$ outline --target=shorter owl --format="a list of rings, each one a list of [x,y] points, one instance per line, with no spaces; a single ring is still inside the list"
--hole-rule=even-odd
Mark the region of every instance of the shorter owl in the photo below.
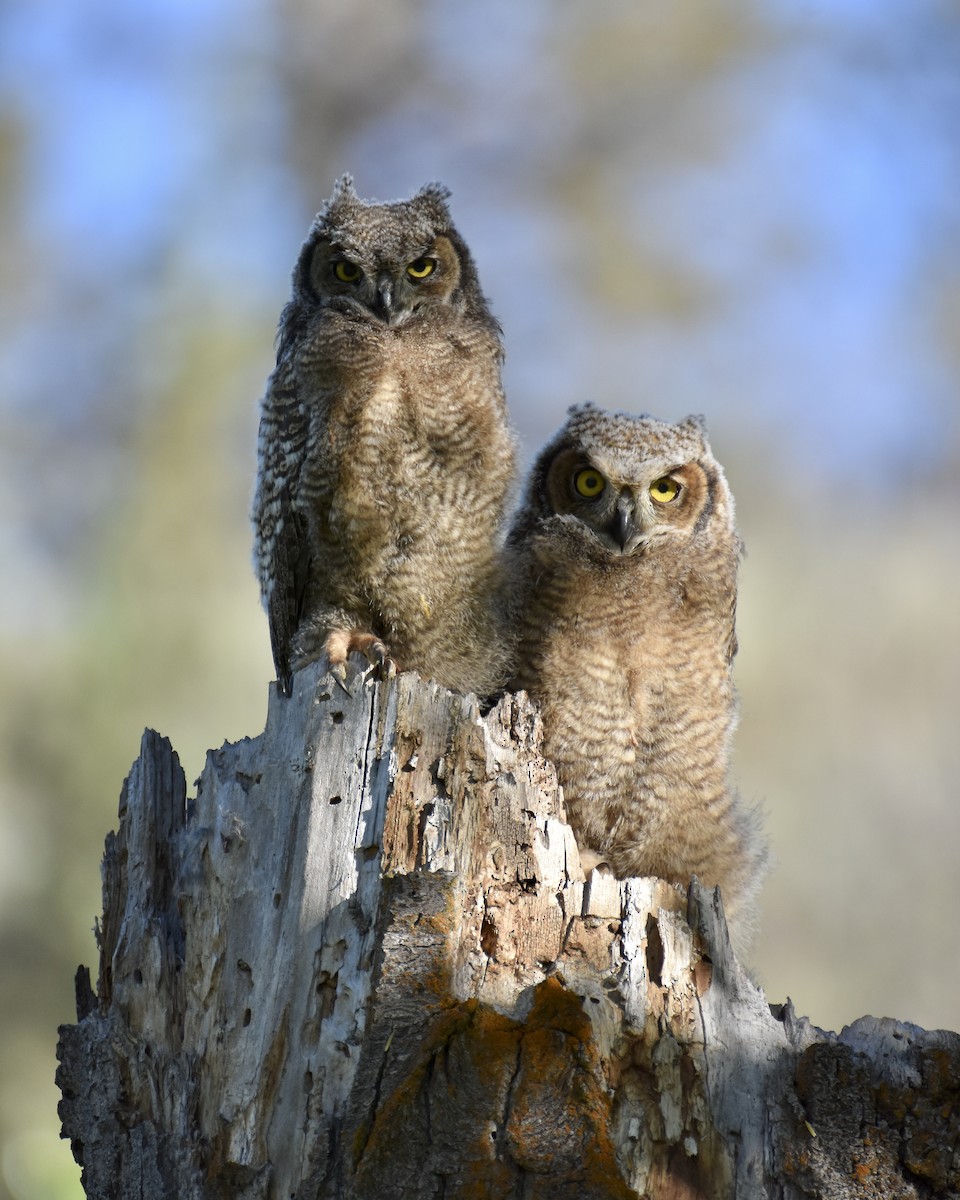
[[[391,661],[457,690],[486,693],[502,683],[505,655],[494,607],[500,572],[501,527],[514,473],[514,438],[508,425],[500,375],[502,348],[499,326],[487,306],[468,247],[452,223],[444,186],[429,183],[409,200],[379,203],[362,200],[345,175],[312,226],[294,270],[292,296],[280,319],[277,362],[262,404],[257,487],[254,502],[255,557],[280,686],[289,693],[293,670],[325,652],[336,668],[355,650]]]
[[[546,752],[556,764],[569,819],[587,862],[605,860],[618,876],[654,875],[685,886],[694,874],[707,886],[720,885],[736,946],[744,947],[753,917],[753,899],[765,869],[766,849],[757,814],[744,807],[730,781],[729,761],[737,708],[730,667],[736,651],[735,614],[740,543],[734,528],[732,495],[707,443],[702,418],[690,417],[676,425],[584,406],[572,408],[570,418],[533,466],[525,498],[507,541],[512,613],[517,639],[513,687],[526,689],[542,706]]]

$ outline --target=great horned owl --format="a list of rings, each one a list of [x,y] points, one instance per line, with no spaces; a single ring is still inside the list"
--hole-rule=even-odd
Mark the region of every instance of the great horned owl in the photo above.
[[[736,944],[743,949],[753,917],[753,898],[765,870],[766,850],[757,815],[743,805],[729,780],[729,760],[737,707],[730,669],[736,649],[735,614],[740,543],[733,524],[733,501],[721,468],[709,450],[701,418],[691,417],[676,425],[583,406],[572,408],[570,418],[533,466],[526,496],[508,538],[506,551],[511,564],[510,605],[518,639],[513,687],[527,689],[542,706],[546,752],[556,764],[568,815],[586,861],[606,860],[618,876],[655,875],[685,886],[695,873],[704,885],[720,885]]]
[[[401,669],[414,669],[452,689],[488,693],[502,681],[505,657],[492,606],[499,572],[500,528],[514,473],[515,441],[507,422],[500,376],[501,332],[484,299],[470,252],[451,222],[444,186],[428,184],[410,200],[384,204],[362,201],[345,175],[309,231],[293,273],[293,295],[279,321],[277,362],[262,403],[254,511],[255,557],[280,686],[289,693],[292,670],[325,651],[336,666],[353,650],[390,658]]]

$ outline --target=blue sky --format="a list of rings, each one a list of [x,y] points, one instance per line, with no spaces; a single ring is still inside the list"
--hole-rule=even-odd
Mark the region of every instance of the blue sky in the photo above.
[[[474,246],[510,348],[506,374],[522,434],[545,437],[567,404],[583,398],[674,415],[696,408],[787,434],[799,467],[843,465],[876,486],[894,460],[926,469],[956,444],[956,364],[945,357],[932,304],[960,278],[956,245],[960,110],[957,22],[936,4],[780,3],[765,13],[773,34],[712,97],[733,134],[721,156],[675,162],[658,174],[644,169],[642,146],[613,141],[608,170],[631,224],[626,232],[668,263],[688,268],[720,298],[685,325],[588,303],[558,244],[572,235],[569,220],[544,207],[544,179],[563,171],[581,111],[563,76],[555,7],[542,0],[524,6],[435,3],[423,8],[423,56],[432,81],[423,94],[412,90],[359,130],[344,152],[362,190],[386,198],[435,176],[454,182],[454,209]],[[30,134],[21,159],[21,199],[32,253],[44,278],[6,324],[4,406],[35,408],[42,396],[45,420],[73,420],[106,391],[104,371],[116,371],[123,322],[150,309],[171,252],[198,295],[213,282],[238,303],[281,307],[308,203],[290,169],[287,99],[270,63],[280,48],[267,0],[127,4],[122,0],[20,2],[0,16],[0,98],[9,113],[27,113]],[[69,306],[89,294],[102,328],[74,327]],[[51,321],[66,330],[59,359],[41,353]],[[104,297],[122,287],[127,294],[118,316]]]

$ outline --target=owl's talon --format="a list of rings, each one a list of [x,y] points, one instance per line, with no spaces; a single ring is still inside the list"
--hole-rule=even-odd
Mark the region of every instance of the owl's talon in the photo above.
[[[372,666],[380,666],[389,661],[389,652],[387,646],[380,639],[374,638],[365,646],[359,648],[365,655]]]
[[[364,679],[373,677],[383,681],[391,680],[396,677],[398,670],[396,662],[388,653],[372,661],[364,674]]]
[[[345,690],[346,664],[350,653],[357,653],[363,656],[369,665],[364,671],[362,678],[366,681],[374,672],[381,671],[381,677],[388,677],[391,667],[395,674],[396,665],[390,657],[388,647],[376,634],[361,630],[335,629],[328,634],[324,646],[332,671],[341,687]]]
[[[332,663],[330,667],[330,673],[335,683],[345,694],[348,698],[352,699],[353,695],[346,685],[346,663]]]
[[[364,673],[364,679],[374,677],[385,681],[395,677],[398,669],[395,660],[391,657],[385,644],[379,641],[370,645],[364,652],[370,665]]]

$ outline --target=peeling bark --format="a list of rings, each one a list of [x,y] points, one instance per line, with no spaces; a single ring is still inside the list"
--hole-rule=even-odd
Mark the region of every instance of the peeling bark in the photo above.
[[[503,1198],[755,1197],[960,1196],[960,1036],[867,1017],[837,1035],[816,1029],[786,1006],[771,1008],[732,956],[719,897],[692,884],[687,894],[654,879],[615,880],[601,870],[585,881],[552,766],[542,757],[537,709],[522,695],[506,697],[485,717],[474,702],[406,675],[379,683],[353,669],[345,688],[316,665],[298,674],[289,700],[273,693],[264,734],[210,753],[193,799],[169,742],[148,731],[121,796],[118,832],[106,838],[98,990],[78,971],[78,1023],[60,1029],[60,1113],[91,1199]]]

